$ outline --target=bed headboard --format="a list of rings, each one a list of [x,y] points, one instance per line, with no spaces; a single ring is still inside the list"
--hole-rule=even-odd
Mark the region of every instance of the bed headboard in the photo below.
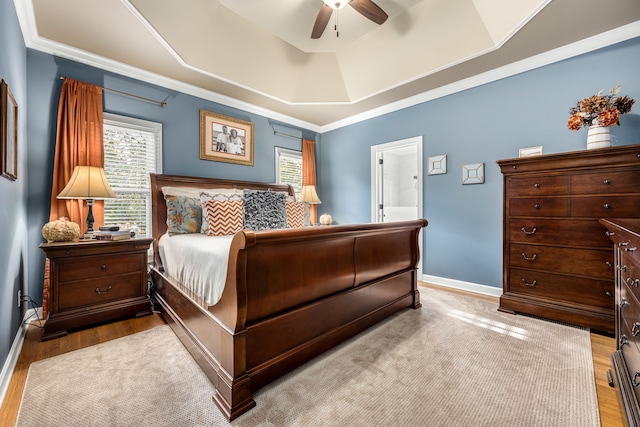
[[[167,231],[167,212],[165,200],[162,188],[166,186],[177,187],[184,187],[208,189],[217,188],[235,188],[241,190],[245,189],[283,191],[295,197],[294,189],[289,185],[224,179],[158,174],[150,174],[151,193],[152,201],[152,235],[154,239],[154,253],[157,254],[157,245],[158,239]],[[158,256],[156,255],[156,265],[160,265]]]

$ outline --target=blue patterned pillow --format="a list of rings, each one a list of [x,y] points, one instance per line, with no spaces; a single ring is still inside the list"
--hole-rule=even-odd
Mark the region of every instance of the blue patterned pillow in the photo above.
[[[195,233],[199,233],[201,228],[202,220],[202,211],[199,199],[183,196],[169,196],[165,195],[167,210],[167,223],[169,235]]]
[[[286,207],[285,203],[286,199],[286,194],[279,192],[244,189],[243,193],[244,213],[244,228],[252,230],[264,230],[288,228],[287,223]]]

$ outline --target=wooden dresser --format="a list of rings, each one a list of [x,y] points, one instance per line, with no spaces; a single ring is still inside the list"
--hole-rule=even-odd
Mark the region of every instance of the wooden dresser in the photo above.
[[[69,330],[125,317],[151,314],[151,306],[147,294],[147,252],[153,239],[149,238],[137,238],[118,241],[99,241],[93,240],[74,242],[44,243],[39,246],[50,260],[50,277],[51,283],[49,316],[45,324],[42,341],[66,335]]]
[[[640,426],[640,408],[639,404],[640,396],[640,219],[614,219],[608,220],[602,219],[601,223],[607,228],[614,247],[616,271],[616,351],[612,354],[613,384],[618,391],[628,426]]]
[[[504,180],[503,294],[500,299],[499,310],[512,313],[524,313],[552,319],[611,333],[615,331],[613,252],[611,242],[599,218],[640,217],[640,145],[627,146],[504,160],[498,161]]]

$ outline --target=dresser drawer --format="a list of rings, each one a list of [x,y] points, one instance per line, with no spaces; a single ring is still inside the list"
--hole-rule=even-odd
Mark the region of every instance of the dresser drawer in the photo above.
[[[640,215],[640,195],[626,196],[611,195],[607,196],[576,197],[572,199],[571,206],[571,217],[604,218],[613,218],[636,217]]]
[[[630,325],[629,321],[622,321],[620,327],[619,341],[618,345],[624,356],[625,363],[629,372],[630,380],[634,383],[639,385],[632,387],[637,398],[640,399],[640,343],[638,341],[639,336],[633,337],[633,321]]]
[[[583,278],[578,278],[574,276],[555,274],[523,269],[511,268],[509,272],[509,291],[516,293],[580,304],[614,310],[614,281]]]
[[[97,279],[120,274],[139,272],[144,268],[144,256],[140,254],[126,255],[128,256],[112,257],[105,256],[101,257],[80,257],[73,259],[67,259],[63,262],[58,262],[58,279],[61,283],[78,280],[83,280],[93,278]]]
[[[613,255],[612,251],[593,249],[584,249],[537,245],[510,244],[510,267],[515,267],[580,275],[596,278],[614,279],[613,263]]]
[[[527,196],[550,195],[565,195],[569,194],[569,180],[567,176],[538,176],[534,177],[512,177],[508,178],[508,196]]]
[[[572,194],[597,194],[620,193],[637,193],[640,180],[640,171],[608,171],[610,172],[590,173],[576,175],[572,175],[570,181]]]
[[[553,243],[557,244],[560,240],[570,245],[592,247],[606,249],[610,249],[612,245],[611,239],[607,236],[605,227],[596,220],[576,219],[561,219],[539,218],[530,219],[512,218],[509,223],[509,238],[511,242],[526,243]]]
[[[558,198],[514,198],[509,200],[509,216],[515,216],[544,217],[565,217],[569,215],[570,199],[560,197]]]
[[[146,292],[141,289],[141,280],[139,272],[138,274],[128,274],[93,280],[79,281],[68,283],[60,286],[57,298],[57,309],[61,311],[102,304],[125,299],[143,296]]]

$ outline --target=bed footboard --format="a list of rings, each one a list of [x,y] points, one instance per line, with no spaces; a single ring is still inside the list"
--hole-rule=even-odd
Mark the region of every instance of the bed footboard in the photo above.
[[[253,392],[340,343],[354,336],[400,310],[420,307],[417,272],[419,257],[418,241],[421,229],[427,226],[427,220],[421,219],[391,223],[326,226],[254,232],[247,229],[236,234],[231,245],[225,288],[218,303],[209,307],[165,272],[158,256],[152,269],[156,297],[164,312],[164,316],[216,388],[214,400],[228,419],[232,420],[254,407]],[[154,211],[164,209],[160,188],[164,185],[203,186],[217,185],[252,188],[272,188],[273,184],[264,184],[169,176],[152,176]],[[166,229],[166,215],[163,211],[154,222],[154,236],[157,240]]]

